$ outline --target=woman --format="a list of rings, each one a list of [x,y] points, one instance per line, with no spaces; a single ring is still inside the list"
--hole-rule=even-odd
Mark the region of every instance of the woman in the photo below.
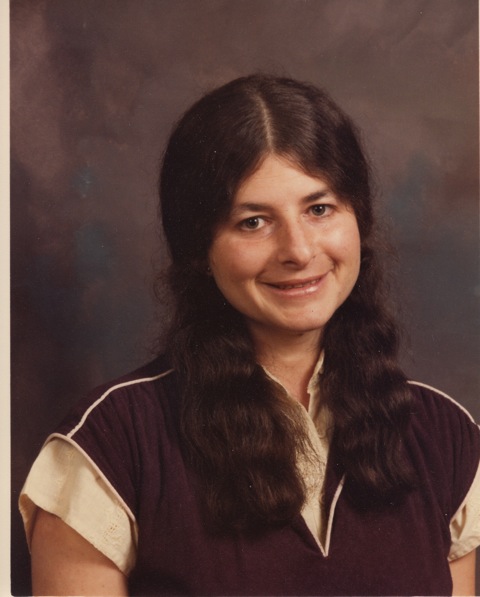
[[[184,115],[172,134],[164,157],[160,181],[162,221],[171,256],[170,284],[176,304],[166,355],[144,368],[97,390],[74,410],[48,440],[25,485],[20,503],[31,545],[35,594],[326,595],[451,594],[470,594],[474,592],[474,551],[480,540],[479,432],[469,415],[449,398],[423,384],[409,383],[396,362],[399,333],[385,305],[367,164],[352,123],[324,92],[312,86],[287,79],[256,75],[235,80],[205,96]]]

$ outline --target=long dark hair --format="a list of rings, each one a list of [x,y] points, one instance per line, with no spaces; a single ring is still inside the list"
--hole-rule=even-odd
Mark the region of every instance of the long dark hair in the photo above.
[[[386,308],[374,226],[369,167],[353,123],[325,92],[310,84],[266,75],[254,75],[234,80],[204,96],[184,115],[173,131],[164,156],[160,180],[162,222],[171,255],[169,279],[176,307],[169,339],[169,349],[183,385],[181,425],[186,456],[203,484],[204,505],[211,521],[223,528],[258,529],[263,525],[284,524],[300,512],[306,491],[297,467],[298,453],[309,455],[310,446],[298,408],[271,381],[257,363],[253,345],[242,316],[223,298],[212,277],[207,274],[207,257],[216,225],[228,215],[236,190],[269,153],[286,157],[307,173],[324,177],[335,191],[355,212],[361,236],[361,265],[359,278],[351,294],[328,323],[323,333],[324,364],[320,389],[333,415],[334,425],[331,454],[346,472],[346,490],[356,505],[382,505],[407,492],[413,479],[402,449],[402,435],[408,423],[410,396],[404,375],[397,365],[398,331]]]

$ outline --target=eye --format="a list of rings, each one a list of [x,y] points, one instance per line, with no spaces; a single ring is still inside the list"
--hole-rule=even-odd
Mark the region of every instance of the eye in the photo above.
[[[318,204],[311,206],[310,210],[314,216],[320,217],[326,215],[330,212],[331,208],[331,206],[326,204]]]
[[[261,228],[264,224],[264,222],[263,218],[256,216],[255,217],[251,217],[246,219],[241,222],[240,223],[240,228],[244,230],[257,230]]]

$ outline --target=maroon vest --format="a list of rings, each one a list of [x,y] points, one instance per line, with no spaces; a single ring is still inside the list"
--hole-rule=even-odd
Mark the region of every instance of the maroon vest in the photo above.
[[[329,553],[324,557],[300,514],[289,526],[267,532],[254,539],[242,536],[218,537],[209,533],[202,522],[196,495],[197,482],[195,476],[185,465],[179,444],[178,421],[178,391],[176,375],[171,372],[159,378],[149,379],[169,370],[166,360],[160,359],[148,366],[107,386],[103,386],[76,407],[58,429],[58,433],[68,435],[84,449],[112,484],[135,515],[139,529],[137,564],[128,581],[131,594],[150,595],[451,595],[452,585],[447,558],[450,546],[449,521],[461,504],[472,482],[479,461],[480,441],[478,428],[459,407],[443,396],[421,386],[411,385],[415,406],[405,444],[422,485],[402,503],[380,512],[358,512],[341,493],[335,507]],[[326,480],[326,502],[329,509],[343,473],[336,464],[334,451],[330,454]],[[85,420],[73,434],[83,416]],[[85,419],[85,411],[94,404]]]

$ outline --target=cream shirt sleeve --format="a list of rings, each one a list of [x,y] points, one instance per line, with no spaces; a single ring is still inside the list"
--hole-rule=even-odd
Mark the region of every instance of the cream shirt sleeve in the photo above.
[[[449,555],[449,560],[452,561],[468,554],[480,544],[480,465],[474,480],[464,501],[450,522],[450,528],[452,543]]]
[[[19,500],[19,507],[24,523],[27,539],[29,546],[38,507],[56,515],[88,541],[113,562],[127,576],[135,564],[137,540],[138,533],[136,523],[131,513],[119,497],[97,469],[76,446],[60,438],[54,438],[45,445],[34,463],[23,488]]]
[[[19,504],[29,545],[37,510],[41,508],[58,516],[117,565],[124,574],[128,575],[135,563],[138,532],[135,520],[119,497],[83,453],[73,445],[59,438],[54,438],[44,446],[33,466],[20,495]],[[480,544],[480,467],[464,501],[451,521],[450,526],[452,541],[449,560],[455,560],[469,553]],[[310,503],[305,510],[312,510],[313,521],[306,517],[314,536],[321,535],[320,527],[318,494],[315,509]]]

